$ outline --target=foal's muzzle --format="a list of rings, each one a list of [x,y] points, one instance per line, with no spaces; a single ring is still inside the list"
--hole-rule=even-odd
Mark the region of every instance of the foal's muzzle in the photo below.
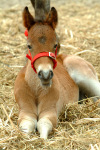
[[[50,86],[52,77],[53,77],[53,71],[52,70],[48,70],[46,71],[40,70],[38,73],[38,77],[39,77],[42,83],[42,85],[46,86]]]

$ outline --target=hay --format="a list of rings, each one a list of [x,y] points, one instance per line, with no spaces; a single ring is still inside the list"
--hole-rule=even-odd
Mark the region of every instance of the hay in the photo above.
[[[1,87],[0,92],[0,149],[5,150],[13,150],[22,149],[20,150],[29,149],[45,149],[66,150],[64,149],[73,150],[100,150],[100,108],[97,107],[100,100],[98,100],[94,105],[91,99],[84,100],[82,104],[69,104],[64,107],[58,121],[58,127],[50,134],[49,139],[45,141],[39,138],[38,131],[34,134],[28,136],[19,131],[17,126],[18,112],[18,107],[14,99],[14,95],[13,93],[14,89],[14,85],[15,79],[19,71],[26,61],[25,59],[26,51],[27,51],[26,40],[24,36],[24,28],[22,25],[22,20],[21,16],[24,6],[18,4],[11,7],[5,7],[5,9],[0,9],[0,45],[0,83]],[[63,1],[53,1],[51,5],[57,8],[59,16],[59,22],[57,30],[58,36],[60,37],[61,49],[61,53],[64,52],[68,54],[73,54],[78,55],[84,58],[93,64],[95,68],[100,79],[100,25],[100,4],[98,0],[94,1],[87,0],[81,1]],[[11,0],[8,2],[6,1],[5,5],[12,3]],[[30,8],[32,9],[30,4],[26,1]]]

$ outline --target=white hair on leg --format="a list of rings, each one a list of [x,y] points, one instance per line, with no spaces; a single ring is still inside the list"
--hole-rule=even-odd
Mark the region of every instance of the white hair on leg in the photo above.
[[[25,117],[27,118],[23,117],[25,118],[23,119],[19,125],[19,127],[21,130],[22,131],[29,134],[32,132],[35,132],[37,124],[37,120],[33,118],[29,117]]]
[[[37,128],[40,134],[40,138],[47,139],[49,134],[52,130],[53,126],[50,120],[46,118],[42,118],[38,121],[37,126]]]

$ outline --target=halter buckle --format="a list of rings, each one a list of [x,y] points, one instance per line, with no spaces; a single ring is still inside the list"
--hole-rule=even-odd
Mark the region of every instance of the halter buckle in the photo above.
[[[52,54],[54,53],[50,52],[49,53],[49,57],[53,59],[56,59],[55,55],[53,56]]]

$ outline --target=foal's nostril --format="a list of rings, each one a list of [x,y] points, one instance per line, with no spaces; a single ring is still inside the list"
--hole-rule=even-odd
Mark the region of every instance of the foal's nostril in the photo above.
[[[38,76],[41,80],[43,77],[43,72],[41,71],[38,72]]]
[[[51,69],[50,74],[50,79],[52,79],[53,75],[53,71]]]

